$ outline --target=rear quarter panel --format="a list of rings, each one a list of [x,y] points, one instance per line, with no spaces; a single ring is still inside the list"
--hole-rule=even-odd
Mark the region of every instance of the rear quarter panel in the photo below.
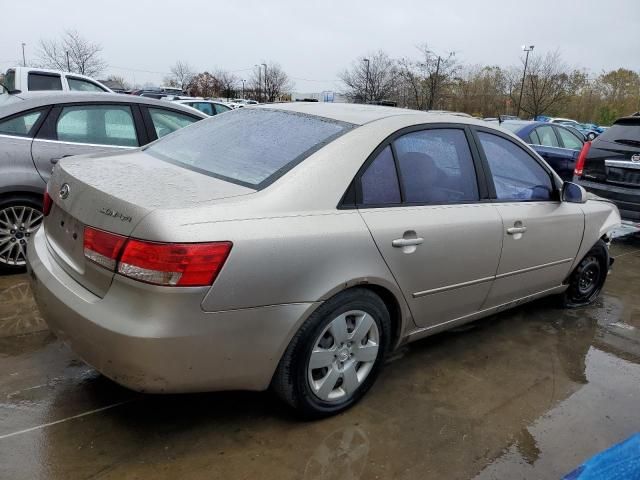
[[[0,135],[0,195],[3,194],[19,192],[27,192],[41,195],[46,184],[38,174],[34,166],[31,156],[31,138],[25,138],[5,136]]]

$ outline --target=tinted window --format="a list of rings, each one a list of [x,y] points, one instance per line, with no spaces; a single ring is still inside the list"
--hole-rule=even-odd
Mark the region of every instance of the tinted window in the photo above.
[[[192,103],[189,105],[210,116],[214,115],[214,110],[212,104],[204,102],[195,102],[197,103]]]
[[[224,105],[218,104],[214,104],[216,113],[217,114],[223,113],[231,110],[231,108]]]
[[[28,90],[33,91],[62,90],[62,86],[61,79],[59,75],[55,75],[34,73],[28,73]]]
[[[346,131],[351,125],[317,117],[288,112],[263,109],[241,109],[222,115],[217,115],[154,144],[145,150],[159,158],[192,168],[214,176],[245,185],[256,187],[278,173],[283,173],[316,150]]]
[[[640,119],[636,122],[627,121],[624,123],[617,123],[607,129],[596,139],[609,142],[615,142],[637,146],[640,141]]]
[[[554,147],[558,147],[560,146],[554,131],[553,127],[549,126],[542,126],[535,129],[539,139],[539,145]]]
[[[88,81],[79,79],[71,78],[67,77],[67,80],[70,90],[75,91],[100,92],[105,92],[105,90],[93,83]]]
[[[130,107],[126,106],[112,105],[114,106],[80,106],[64,107],[57,121],[56,131],[58,140],[71,142],[121,146],[138,146],[134,122]]]
[[[395,204],[400,203],[401,199],[397,175],[393,155],[391,151],[391,147],[387,146],[376,158],[369,166],[361,178],[362,194],[362,203],[366,205],[372,205]]]
[[[0,122],[0,133],[14,135],[28,135],[36,122],[37,122],[43,112],[39,111],[37,112],[32,112]]]
[[[189,125],[197,121],[198,119],[187,115],[168,110],[155,108],[148,108],[158,139],[179,129]]]
[[[479,131],[478,135],[492,174],[497,198],[501,200],[515,200],[519,201],[534,200],[551,200],[553,189],[550,175],[539,163],[516,144],[499,136]]]
[[[557,128],[557,132],[562,140],[565,148],[577,150],[581,150],[583,145],[583,141],[576,135],[570,131],[563,128]]]
[[[403,184],[406,202],[438,204],[479,200],[476,177],[472,158],[464,131],[457,129],[431,129],[407,134],[394,141],[394,145],[397,153],[401,180]]]
[[[541,141],[535,129],[531,131],[529,135],[529,139],[530,143],[537,145],[538,145],[542,144],[540,143]]]

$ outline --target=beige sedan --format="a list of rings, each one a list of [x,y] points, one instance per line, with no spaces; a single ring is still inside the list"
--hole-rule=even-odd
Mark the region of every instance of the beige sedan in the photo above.
[[[45,223],[29,244],[28,259],[35,296],[52,331],[69,343],[80,357],[117,383],[145,392],[183,392],[236,389],[261,390],[270,388],[305,416],[316,417],[338,413],[356,403],[372,385],[387,355],[400,345],[552,293],[567,306],[587,305],[599,294],[609,269],[608,232],[621,222],[615,205],[588,197],[582,187],[562,181],[539,156],[515,136],[471,118],[372,106],[296,103],[242,108],[195,124],[140,149],[116,155],[63,159],[55,168],[45,196]]]

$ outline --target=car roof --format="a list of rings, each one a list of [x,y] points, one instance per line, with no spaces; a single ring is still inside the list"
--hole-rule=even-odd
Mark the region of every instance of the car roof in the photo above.
[[[244,108],[267,109],[285,111],[311,115],[349,123],[357,125],[362,125],[393,116],[416,116],[414,124],[442,122],[487,125],[484,121],[448,112],[439,113],[429,112],[393,107],[360,104],[317,102],[291,102],[289,103],[281,103],[254,105]]]
[[[53,93],[49,91],[47,92],[32,92],[28,93],[12,94],[12,97],[21,99],[23,101],[14,101],[10,103],[0,104],[0,116],[5,116],[10,115],[34,108],[55,104],[66,103],[101,102],[102,103],[127,103],[142,104],[161,107],[166,107],[173,104],[173,108],[204,118],[208,118],[206,115],[188,106],[150,98],[123,94],[102,92],[98,93],[73,93],[69,92],[61,93]]]

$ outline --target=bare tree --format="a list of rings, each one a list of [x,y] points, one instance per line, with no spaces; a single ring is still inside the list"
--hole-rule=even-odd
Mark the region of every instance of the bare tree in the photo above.
[[[249,79],[249,85],[250,89],[258,92],[259,101],[273,102],[284,98],[290,94],[294,85],[286,73],[278,63],[272,61],[261,64],[253,71]]]
[[[544,56],[537,56],[529,60],[523,92],[521,109],[533,117],[546,113],[553,109],[557,111],[569,97],[571,85],[569,68],[562,61],[558,51],[548,53]],[[521,87],[518,86],[512,89],[512,99],[515,103]],[[510,81],[514,86],[521,80],[512,76]],[[522,70],[518,76],[522,78]]]
[[[351,100],[356,102],[377,101],[388,99],[396,91],[397,71],[396,62],[392,59],[383,50],[368,56],[368,58],[360,57],[352,63],[351,68],[343,71],[338,76],[346,88],[344,92],[345,96]]]
[[[214,74],[218,81],[220,86],[220,90],[221,96],[227,98],[227,100],[235,96],[237,85],[239,80],[237,76],[232,73],[223,70],[219,70]]]
[[[221,89],[220,83],[216,76],[206,71],[205,72],[195,75],[187,86],[186,89],[190,95],[194,96],[209,97],[214,97]]]
[[[101,45],[85,40],[76,30],[67,30],[60,39],[40,40],[38,56],[43,66],[50,68],[77,73],[90,76],[95,76],[102,72],[107,66],[106,62],[100,56],[102,49]]]
[[[187,62],[177,61],[170,69],[170,75],[163,80],[169,86],[178,87],[185,91],[195,75],[195,72]]]

